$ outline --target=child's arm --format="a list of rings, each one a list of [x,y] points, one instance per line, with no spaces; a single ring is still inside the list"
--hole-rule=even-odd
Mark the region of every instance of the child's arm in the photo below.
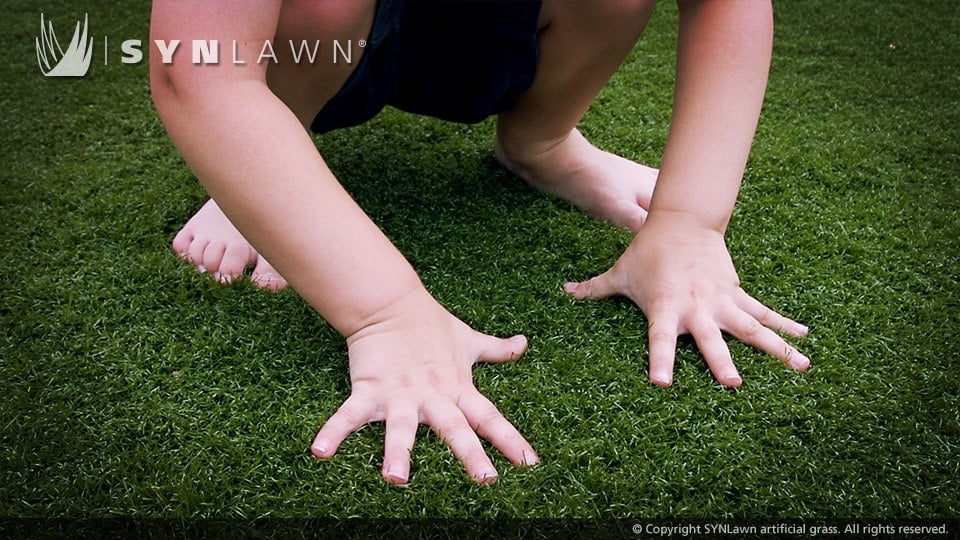
[[[473,478],[491,480],[497,475],[475,433],[487,438],[515,463],[534,463],[537,457],[528,443],[472,385],[471,368],[474,361],[504,361],[520,356],[527,342],[521,336],[507,341],[477,333],[447,312],[426,292],[413,268],[336,181],[296,116],[266,87],[266,62],[236,66],[223,57],[218,65],[192,65],[189,48],[192,39],[219,40],[222,45],[236,41],[240,58],[257,58],[264,41],[273,38],[280,7],[280,1],[222,2],[154,2],[150,41],[181,39],[181,49],[172,64],[164,64],[151,48],[151,88],[158,113],[176,145],[204,186],[241,233],[272,263],[307,302],[348,339],[353,395],[322,429],[312,449],[321,457],[331,457],[344,437],[367,422],[385,420],[387,428],[383,474],[390,482],[407,481],[410,450],[419,421],[431,425],[453,450]]]
[[[768,309],[743,291],[724,242],[724,234],[734,206],[760,112],[771,57],[773,21],[771,3],[760,0],[680,0],[680,23],[674,113],[658,180],[651,203],[648,219],[624,254],[609,271],[589,281],[566,286],[574,296],[599,298],[619,294],[628,296],[640,306],[649,318],[650,378],[655,384],[670,385],[677,338],[679,334],[691,333],[718,381],[732,387],[742,383],[721,333],[725,331],[803,371],[810,361],[770,329],[775,328],[797,336],[806,335],[807,328]]]

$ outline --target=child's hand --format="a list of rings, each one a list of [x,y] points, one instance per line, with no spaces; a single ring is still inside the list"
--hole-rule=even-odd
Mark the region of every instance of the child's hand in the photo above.
[[[344,438],[364,424],[377,421],[386,421],[385,446],[382,475],[391,484],[405,484],[409,479],[410,457],[418,425],[427,423],[450,448],[477,483],[494,483],[498,474],[480,442],[478,435],[489,441],[516,465],[535,465],[539,460],[532,447],[496,407],[477,390],[472,381],[472,365],[477,361],[496,363],[514,360],[525,351],[527,341],[523,336],[501,339],[476,332],[439,305],[426,290],[419,287],[376,315],[371,323],[347,338],[353,393],[320,430],[312,446],[313,453],[320,458],[331,458]]]
[[[566,284],[565,290],[577,298],[604,298],[617,295],[629,296],[644,312],[649,322],[650,380],[664,387],[672,383],[677,336],[691,333],[716,379],[725,386],[736,387],[742,382],[721,332],[726,332],[802,371],[809,367],[810,361],[771,329],[779,330],[798,337],[808,334],[806,327],[769,309],[739,287],[739,280],[721,233],[695,224],[693,220],[667,213],[651,214],[632,243],[610,270],[588,281]]]

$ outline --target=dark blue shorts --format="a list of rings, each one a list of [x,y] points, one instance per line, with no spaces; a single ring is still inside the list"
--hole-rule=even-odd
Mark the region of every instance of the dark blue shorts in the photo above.
[[[361,124],[373,118],[386,104],[410,112],[462,123],[475,123],[509,108],[517,96],[532,85],[537,67],[537,31],[541,0],[379,0],[373,26],[362,57],[348,81],[317,115],[311,125],[313,131],[320,133]]]

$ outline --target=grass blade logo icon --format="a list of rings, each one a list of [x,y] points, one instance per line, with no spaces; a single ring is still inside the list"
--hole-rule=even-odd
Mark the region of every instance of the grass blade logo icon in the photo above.
[[[45,22],[41,12],[41,36],[35,39],[38,63],[44,75],[50,77],[82,77],[88,72],[92,56],[93,39],[87,37],[88,23],[88,15],[85,14],[82,28],[78,20],[73,37],[66,51],[61,48],[54,32],[52,21]]]

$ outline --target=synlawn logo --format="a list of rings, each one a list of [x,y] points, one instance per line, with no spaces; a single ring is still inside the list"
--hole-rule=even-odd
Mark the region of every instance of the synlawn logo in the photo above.
[[[92,56],[93,44],[93,39],[88,37],[88,17],[85,13],[82,29],[80,22],[77,22],[73,36],[65,52],[56,37],[52,21],[45,22],[41,12],[41,35],[35,39],[38,64],[43,74],[49,77],[83,77],[89,69]]]
[[[37,59],[41,72],[48,77],[84,77],[89,71],[93,54],[93,37],[88,36],[88,14],[84,15],[83,23],[77,22],[73,36],[65,51],[56,37],[52,21],[47,21],[42,13],[40,13],[41,33],[35,40]],[[277,64],[281,62],[272,40],[265,40],[256,58],[248,51],[250,58],[241,58],[237,41],[233,40],[221,47],[220,40],[194,39],[189,42],[190,62],[196,65],[215,65],[228,62],[234,65],[243,65],[252,62]],[[312,64],[319,60],[322,47],[319,39],[312,42],[288,40],[290,53],[285,60],[298,64],[305,62]],[[123,64],[138,64],[144,59],[143,42],[139,39],[130,39],[120,42],[121,55],[120,60]],[[334,65],[342,61],[352,65],[354,48],[352,39],[348,39],[345,44],[335,39],[330,42],[331,60]],[[172,64],[181,44],[181,39],[154,40],[153,44],[163,64]],[[103,63],[107,66],[109,55],[109,41],[107,36],[103,36]],[[366,39],[359,39],[357,44],[362,50],[366,45]],[[221,54],[221,49],[228,49],[232,54]]]

